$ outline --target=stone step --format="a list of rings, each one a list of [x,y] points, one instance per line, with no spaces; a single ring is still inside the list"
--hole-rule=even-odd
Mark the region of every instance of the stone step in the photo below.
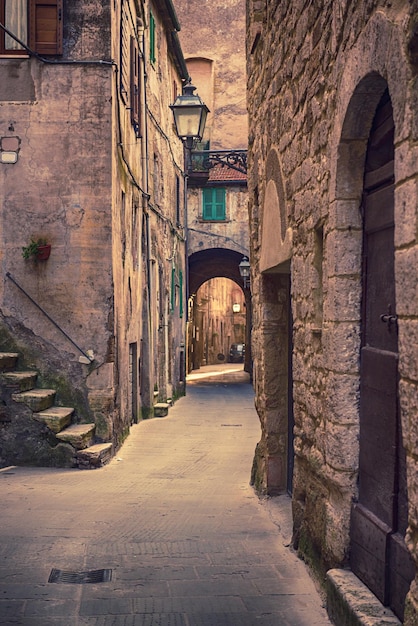
[[[93,469],[101,467],[110,462],[112,455],[112,443],[103,443],[101,444],[95,444],[78,452],[76,456],[79,469]]]
[[[40,412],[34,413],[33,417],[38,421],[43,422],[53,433],[58,433],[71,424],[72,416],[74,412],[74,409],[69,407],[61,407],[53,406],[48,409]]]
[[[31,371],[15,372],[17,371],[10,371],[1,373],[1,378],[5,385],[9,387],[15,387],[21,392],[30,390],[34,388],[36,384],[37,376],[37,372]]]
[[[55,399],[56,391],[51,389],[31,389],[33,390],[12,394],[12,399],[17,402],[26,404],[35,412],[39,412],[49,408],[54,405]]]
[[[14,369],[16,366],[19,355],[18,353],[8,353],[0,352],[0,371],[6,371]]]
[[[78,450],[81,450],[87,448],[92,444],[95,432],[95,423],[91,423],[87,424],[74,424],[70,426],[56,435],[59,440],[69,443]]]
[[[162,403],[156,403],[154,406],[154,417],[164,417],[168,415],[168,411],[170,406],[168,403],[164,403],[160,402]]]
[[[327,611],[333,623],[339,626],[372,626],[376,625],[393,626],[401,626],[401,623],[389,608],[382,605],[378,598],[349,570],[333,569],[327,571]]]

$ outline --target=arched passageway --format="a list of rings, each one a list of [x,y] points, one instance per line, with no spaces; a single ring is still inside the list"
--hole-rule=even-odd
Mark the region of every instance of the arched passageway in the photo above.
[[[251,374],[252,369],[251,346],[251,297],[250,288],[244,288],[239,269],[239,265],[243,257],[243,254],[229,249],[217,248],[203,250],[195,253],[189,257],[188,292],[191,303],[198,290],[205,282],[218,277],[228,278],[239,286],[243,291],[245,299],[245,308],[246,312],[245,321],[245,341],[246,347],[244,365],[244,369]],[[189,341],[188,352],[189,369],[192,362],[190,339]],[[189,310],[189,324],[193,323]],[[188,332],[188,339],[192,334]]]

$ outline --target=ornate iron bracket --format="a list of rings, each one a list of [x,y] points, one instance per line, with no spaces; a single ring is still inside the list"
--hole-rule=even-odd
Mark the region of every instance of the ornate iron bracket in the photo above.
[[[196,151],[192,150],[191,156],[192,164],[192,171],[195,172],[208,170],[218,165],[226,166],[242,173],[247,174],[247,150],[217,150],[219,151],[210,150]]]

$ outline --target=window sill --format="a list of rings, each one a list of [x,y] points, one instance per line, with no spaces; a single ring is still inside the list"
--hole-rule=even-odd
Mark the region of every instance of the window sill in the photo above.
[[[12,54],[0,53],[0,59],[27,59],[31,58],[31,55],[27,54]]]
[[[199,223],[230,223],[231,221],[232,220],[226,219],[205,219],[201,217],[197,219]]]

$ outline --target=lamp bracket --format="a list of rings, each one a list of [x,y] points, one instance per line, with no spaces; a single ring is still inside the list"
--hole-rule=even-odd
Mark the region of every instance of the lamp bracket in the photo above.
[[[195,163],[199,163],[200,168],[204,170],[208,170],[218,165],[226,166],[242,173],[247,174],[247,150],[214,150],[192,151],[192,171],[198,171],[194,166]]]

